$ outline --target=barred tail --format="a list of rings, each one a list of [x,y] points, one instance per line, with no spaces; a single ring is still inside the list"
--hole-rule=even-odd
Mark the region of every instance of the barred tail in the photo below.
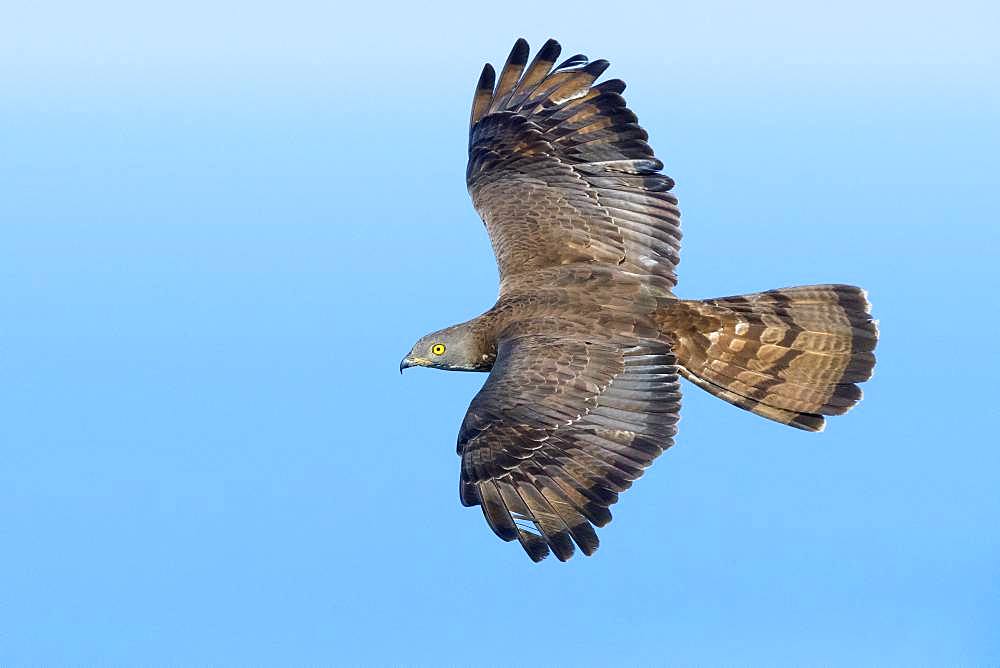
[[[764,417],[808,431],[822,431],[825,415],[842,415],[859,402],[863,394],[857,384],[870,378],[875,364],[874,350],[878,336],[877,323],[870,317],[870,305],[862,289],[845,285],[819,285],[779,289],[753,294],[698,301],[678,301],[664,309],[662,325],[672,340],[682,376],[727,402]]]

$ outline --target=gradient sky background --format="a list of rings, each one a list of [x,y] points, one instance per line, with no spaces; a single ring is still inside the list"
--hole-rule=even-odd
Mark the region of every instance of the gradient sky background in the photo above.
[[[996,3],[841,2],[808,9],[798,2],[437,5],[295,2],[7,3],[0,17],[0,663],[91,663],[740,664],[1000,664],[1000,453],[997,436],[1000,52]],[[852,282],[869,289],[882,332],[877,372],[860,407],[814,436],[739,412],[687,384],[679,441],[622,500],[594,558],[534,565],[458,502],[455,437],[466,406],[486,376],[413,370],[400,378],[397,362],[420,335],[488,309],[496,293],[495,260],[464,188],[466,126],[470,96],[483,61],[500,63],[521,34],[536,47],[553,35],[571,52],[607,58],[678,187],[686,233],[678,294],[708,297],[814,282]]]

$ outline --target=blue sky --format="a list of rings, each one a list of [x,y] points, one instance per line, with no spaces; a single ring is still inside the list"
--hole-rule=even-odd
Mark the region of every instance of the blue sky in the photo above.
[[[996,444],[997,315],[1000,70],[996,9],[990,3],[839,3],[821,11],[785,2],[737,3],[505,6],[290,3],[69,3],[57,1],[5,8],[0,34],[0,660],[5,663],[440,664],[997,664],[1000,656],[1000,451]],[[552,35],[569,51],[607,58],[678,189],[685,233],[679,295],[708,297],[814,282],[853,282],[869,289],[882,330],[877,371],[859,408],[814,436],[741,413],[687,384],[678,442],[622,500],[594,558],[535,565],[491,534],[478,511],[458,505],[455,437],[466,406],[486,376],[396,369],[400,358],[425,332],[474,316],[492,305],[497,274],[486,235],[468,200],[463,179],[468,104],[482,61],[502,62],[514,38],[524,35],[535,47]]]

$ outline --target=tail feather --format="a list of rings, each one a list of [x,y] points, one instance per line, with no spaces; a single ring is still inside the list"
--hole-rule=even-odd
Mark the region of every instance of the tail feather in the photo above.
[[[878,341],[877,323],[870,317],[870,305],[863,289],[844,285],[819,285],[780,289],[753,294],[698,301],[677,301],[663,311],[663,327],[671,335],[682,375],[721,399],[764,417],[815,432],[823,428],[823,416],[844,414],[862,399],[861,389],[855,384],[870,379],[875,361],[873,351]]]

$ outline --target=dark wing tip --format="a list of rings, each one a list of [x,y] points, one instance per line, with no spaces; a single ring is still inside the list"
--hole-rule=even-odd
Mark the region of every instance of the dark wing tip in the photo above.
[[[586,64],[588,60],[587,56],[583,54],[575,54],[555,67],[556,70],[561,70]]]
[[[549,55],[552,53],[558,54],[561,50],[561,46],[559,42],[553,38],[549,38],[543,45],[540,50],[539,55]]]
[[[600,76],[610,65],[609,61],[603,59],[599,59],[587,64],[583,69],[584,70],[596,78]]]
[[[533,562],[537,563],[543,560],[549,555],[550,551],[546,541],[540,536],[522,529],[518,529],[517,537],[523,548]]]
[[[572,540],[568,532],[559,532],[549,537],[549,545],[552,552],[560,562],[564,562],[568,561],[573,557],[575,550]]]
[[[524,66],[527,62],[530,50],[528,42],[523,38],[518,38],[513,46],[508,58],[508,63],[513,65]]]
[[[626,83],[620,79],[610,79],[599,84],[595,87],[602,93],[615,93],[620,95],[626,88]]]
[[[488,91],[492,92],[495,82],[495,71],[493,67],[490,63],[486,63],[483,68],[481,75],[477,84],[477,91]]]
[[[473,99],[473,103],[470,118],[470,128],[474,126],[486,113],[492,100],[496,74],[492,64],[486,63],[480,76]]]
[[[477,483],[481,509],[488,524],[497,536],[506,542],[516,539],[521,531],[516,525],[505,505],[499,490],[493,481]]]
[[[599,539],[592,526],[588,523],[581,523],[571,528],[571,533],[575,541],[585,555],[590,556],[599,548]]]
[[[814,414],[802,413],[798,413],[792,420],[787,423],[788,425],[805,431],[816,432],[820,432],[824,430],[825,426],[825,420],[823,416]]]
[[[555,63],[561,52],[561,46],[557,40],[549,38],[537,53],[535,62],[539,63]]]

